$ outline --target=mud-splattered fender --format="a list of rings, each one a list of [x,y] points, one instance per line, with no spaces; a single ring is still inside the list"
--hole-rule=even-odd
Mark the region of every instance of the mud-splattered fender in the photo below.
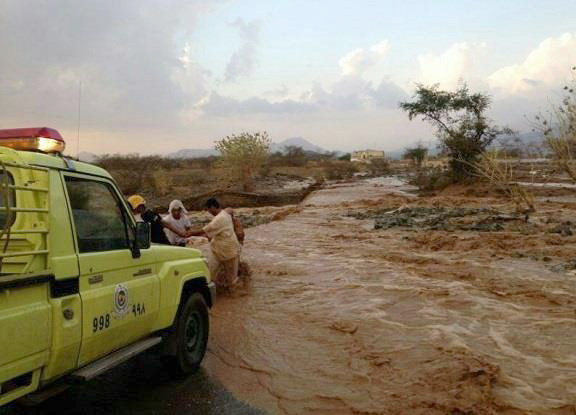
[[[191,258],[172,260],[161,263],[158,274],[160,281],[160,306],[157,321],[153,330],[160,330],[171,326],[176,316],[185,287],[192,287],[204,295],[208,304],[212,304],[213,300],[210,288],[211,284],[210,273],[206,263],[200,255]]]

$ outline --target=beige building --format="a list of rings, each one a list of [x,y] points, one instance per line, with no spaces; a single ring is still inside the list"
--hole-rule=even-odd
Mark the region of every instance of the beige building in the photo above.
[[[361,151],[355,151],[351,153],[351,162],[366,162],[370,161],[374,159],[382,159],[386,157],[384,151],[376,150],[363,150]]]

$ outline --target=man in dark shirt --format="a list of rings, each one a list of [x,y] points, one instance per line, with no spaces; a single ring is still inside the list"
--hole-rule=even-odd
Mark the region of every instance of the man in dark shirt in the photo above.
[[[128,198],[128,201],[132,208],[136,220],[146,222],[150,224],[151,232],[151,242],[156,243],[170,245],[170,243],[164,231],[165,227],[182,237],[187,237],[187,235],[175,229],[169,224],[163,221],[162,217],[157,213],[146,208],[146,201],[141,195],[133,195]]]

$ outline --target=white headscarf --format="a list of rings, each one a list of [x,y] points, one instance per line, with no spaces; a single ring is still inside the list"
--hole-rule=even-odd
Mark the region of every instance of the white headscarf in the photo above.
[[[173,209],[181,208],[183,214],[187,214],[188,213],[182,202],[180,200],[174,199],[176,200],[172,200],[169,205],[169,213],[171,214]]]
[[[175,228],[183,232],[189,227],[191,227],[190,219],[186,216],[187,212],[183,204],[180,200],[173,200],[169,205],[169,213],[165,218],[164,216],[164,221],[171,224]],[[186,238],[181,237],[167,228],[163,229],[171,244],[175,245],[178,244],[186,244]],[[179,219],[175,219],[172,215],[172,210],[179,208],[182,209],[182,214]]]

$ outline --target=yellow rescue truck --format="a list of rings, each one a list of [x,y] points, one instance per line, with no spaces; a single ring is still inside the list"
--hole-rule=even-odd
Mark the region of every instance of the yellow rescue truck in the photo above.
[[[149,224],[135,221],[128,205],[111,176],[102,168],[63,157],[64,141],[58,131],[48,128],[0,130],[0,408],[19,398],[39,401],[74,382],[87,381],[138,354],[152,348],[167,356],[167,361],[180,373],[189,373],[198,369],[206,349],[209,326],[209,309],[215,301],[215,290],[205,262],[198,250],[151,244]]]

